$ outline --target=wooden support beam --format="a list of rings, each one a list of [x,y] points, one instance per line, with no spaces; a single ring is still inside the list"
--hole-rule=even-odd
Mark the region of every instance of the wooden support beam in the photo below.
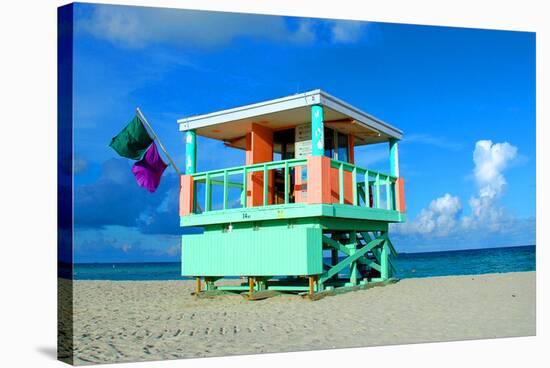
[[[195,293],[198,295],[201,291],[201,279],[202,278],[198,277],[196,279],[196,284]]]
[[[330,270],[322,274],[320,278],[320,282],[322,283],[336,275],[343,269],[366,254],[366,253],[386,240],[382,237],[373,240],[353,254],[349,256],[330,269]]]
[[[397,271],[391,260],[391,258],[388,258],[388,262],[390,269],[390,277],[394,275]]]
[[[357,232],[355,231],[351,231],[349,235],[350,235],[350,241],[348,245],[347,243],[347,247],[350,251],[350,255],[354,255],[357,250]],[[350,263],[350,281],[352,285],[356,285],[357,283],[358,273],[357,264],[357,260]]]
[[[249,294],[252,294],[254,291],[255,285],[255,281],[253,277],[249,277],[248,279],[249,283]]]
[[[337,264],[338,262],[338,250],[336,249],[331,249],[331,266],[333,266]]]
[[[363,264],[364,264],[380,272],[380,265],[369,259],[364,257],[360,257],[357,262]]]
[[[360,232],[360,233],[362,237],[365,241],[367,243],[371,241],[372,239],[372,238],[368,232]]]
[[[346,246],[339,242],[324,235],[322,235],[322,240],[325,244],[334,249],[342,252],[346,254],[346,255],[350,255],[350,251],[349,250]]]
[[[396,257],[398,254],[391,241],[388,236],[387,238],[386,236],[386,241],[390,251],[392,255],[392,256]]]
[[[389,269],[388,260],[389,256],[388,254],[389,248],[386,244],[385,238],[383,244],[382,242],[382,247],[380,257],[380,267],[381,265],[380,275],[383,280],[387,280],[389,277]]]

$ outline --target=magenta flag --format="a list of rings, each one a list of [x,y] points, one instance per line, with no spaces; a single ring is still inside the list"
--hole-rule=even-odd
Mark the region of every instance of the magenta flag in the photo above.
[[[134,164],[132,171],[137,181],[138,185],[146,189],[150,192],[155,192],[159,185],[161,177],[167,165],[162,159],[158,152],[157,148],[154,142],[153,142],[148,149],[142,159]]]

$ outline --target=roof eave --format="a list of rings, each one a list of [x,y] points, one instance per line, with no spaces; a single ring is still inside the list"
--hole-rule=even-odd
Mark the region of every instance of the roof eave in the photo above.
[[[350,117],[367,128],[376,130],[393,138],[402,139],[403,133],[400,129],[396,128],[385,122],[356,108],[353,106],[323,91],[320,91],[321,100],[320,104],[328,107]]]
[[[180,131],[192,130],[236,120],[240,120],[257,116],[319,104],[323,105],[350,117],[367,128],[374,129],[389,136],[397,139],[401,139],[403,135],[402,131],[380,120],[319,89],[308,91],[308,92],[297,94],[276,99],[219,111],[207,114],[194,116],[177,120]]]

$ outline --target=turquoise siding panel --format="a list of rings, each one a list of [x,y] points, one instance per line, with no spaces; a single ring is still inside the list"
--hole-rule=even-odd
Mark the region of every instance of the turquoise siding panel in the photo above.
[[[318,228],[276,226],[274,227],[254,229],[250,228],[234,230],[230,232],[210,231],[200,234],[186,235],[182,236],[182,276],[266,276],[309,275],[322,273],[322,230]]]
[[[389,140],[390,162],[390,175],[397,177],[399,177],[399,167],[398,146],[398,140],[392,138],[392,139]]]
[[[190,130],[186,132],[186,139],[185,137],[186,142],[185,165],[185,173],[188,175],[196,173],[196,153],[197,149],[196,142],[196,134],[194,130]]]
[[[324,156],[324,120],[323,107],[320,105],[313,105],[311,108],[311,118],[312,140],[312,156]]]

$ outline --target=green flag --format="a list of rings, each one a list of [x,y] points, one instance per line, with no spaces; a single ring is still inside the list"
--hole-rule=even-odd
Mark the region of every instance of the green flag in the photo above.
[[[124,157],[136,160],[140,160],[147,149],[153,141],[146,129],[143,125],[139,118],[136,115],[132,120],[118,135],[114,137],[109,145],[111,147],[120,155]]]

